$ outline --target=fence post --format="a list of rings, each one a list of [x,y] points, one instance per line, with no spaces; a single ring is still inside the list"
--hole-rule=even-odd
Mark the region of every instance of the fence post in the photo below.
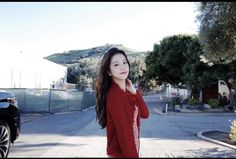
[[[67,90],[68,95],[67,106],[67,110],[69,113],[69,92]]]
[[[82,91],[82,103],[81,110],[82,110],[86,107],[84,106],[85,104],[85,91]]]
[[[165,113],[167,113],[168,109],[168,103],[166,103],[165,109]]]
[[[26,105],[26,89],[24,89],[23,104],[25,108]]]
[[[49,110],[48,108],[49,113],[51,113],[51,103],[50,105],[51,101],[51,89],[49,89],[49,102],[48,106]]]

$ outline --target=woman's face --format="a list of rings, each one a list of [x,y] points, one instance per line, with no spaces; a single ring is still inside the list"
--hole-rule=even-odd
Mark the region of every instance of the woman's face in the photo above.
[[[114,55],[111,59],[110,67],[110,71],[109,73],[112,77],[114,79],[123,80],[127,79],[129,72],[129,66],[127,61],[124,55],[122,54],[118,54]]]

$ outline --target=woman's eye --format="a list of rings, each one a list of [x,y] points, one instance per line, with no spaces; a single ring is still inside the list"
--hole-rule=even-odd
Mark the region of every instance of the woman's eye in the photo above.
[[[124,64],[127,64],[129,62],[124,62]]]
[[[118,64],[114,64],[114,66],[118,66]]]

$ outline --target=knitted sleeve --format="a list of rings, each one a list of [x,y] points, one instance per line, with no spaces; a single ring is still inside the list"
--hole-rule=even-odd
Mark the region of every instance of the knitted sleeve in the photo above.
[[[149,111],[147,106],[144,100],[143,99],[142,95],[140,90],[138,90],[137,89],[136,94],[133,95],[132,93],[133,100],[134,98],[135,100],[135,104],[139,107],[140,113],[140,117],[146,119],[144,118],[148,118],[149,116]]]
[[[0,102],[8,102],[8,100],[6,99],[0,99]]]
[[[109,107],[109,112],[114,123],[118,138],[118,141],[121,148],[121,151],[124,157],[133,157],[138,158],[138,153],[136,149],[134,134],[133,126],[133,122],[132,113],[130,108],[131,108],[128,101],[120,96],[116,96],[115,98],[109,98],[107,101],[107,107]]]

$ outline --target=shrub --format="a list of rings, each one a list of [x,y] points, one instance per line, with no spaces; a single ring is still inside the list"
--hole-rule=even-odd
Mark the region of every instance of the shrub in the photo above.
[[[231,122],[231,126],[230,129],[231,127],[230,132],[229,136],[232,143],[236,143],[236,120],[234,120]]]
[[[176,105],[181,105],[180,98],[181,97],[173,97],[171,103],[171,105],[175,106]]]
[[[189,99],[188,104],[192,105],[196,105],[200,103],[198,100],[193,98],[194,99]]]
[[[219,107],[220,103],[220,101],[219,100],[214,98],[210,98],[208,101],[208,105],[209,104],[211,108],[215,108]]]

